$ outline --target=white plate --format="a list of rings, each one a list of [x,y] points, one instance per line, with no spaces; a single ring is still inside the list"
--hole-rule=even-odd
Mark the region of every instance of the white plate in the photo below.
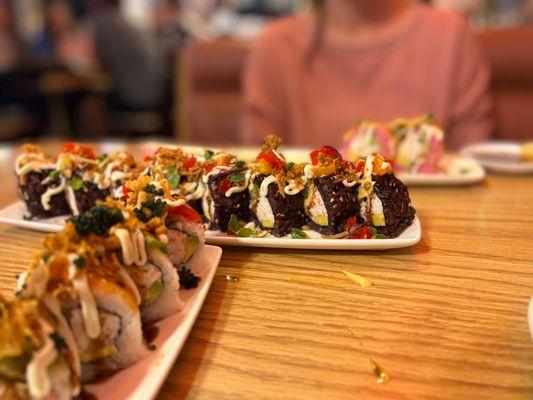
[[[413,246],[419,242],[421,237],[421,225],[417,216],[413,222],[399,237],[392,239],[328,239],[320,238],[298,239],[292,239],[288,237],[277,238],[273,237],[259,238],[242,238],[225,235],[217,232],[209,231],[206,232],[206,241],[211,244],[231,246],[259,247],[297,249],[338,250],[383,250]]]
[[[392,239],[327,239],[321,238],[299,239],[267,237],[263,238],[241,238],[229,236],[219,232],[211,231],[206,231],[206,243],[217,245],[252,247],[286,248],[299,249],[364,250],[382,250],[412,246],[419,242],[421,237],[421,226],[417,216],[412,225],[405,230],[399,237]],[[27,213],[25,205],[22,201],[19,201],[0,211],[0,221],[19,227],[44,232],[56,232],[62,230],[66,217],[58,217],[50,219],[29,221],[23,218]],[[317,236],[316,231],[309,234]]]
[[[488,142],[468,146],[463,150],[463,154],[476,158],[485,168],[492,172],[512,174],[529,174],[533,173],[533,162],[525,162],[520,160],[521,154],[521,146],[519,143],[507,142]]]
[[[205,258],[206,262],[203,269],[197,273],[201,278],[198,288],[187,290],[180,290],[180,297],[185,303],[185,308],[182,312],[168,317],[154,324],[159,330],[158,334],[153,343],[157,348],[149,356],[135,364],[113,375],[109,378],[99,383],[84,385],[84,391],[93,395],[99,400],[147,400],[155,398],[180,352],[201,309],[214,277],[222,252],[221,248],[214,246],[205,246]]]

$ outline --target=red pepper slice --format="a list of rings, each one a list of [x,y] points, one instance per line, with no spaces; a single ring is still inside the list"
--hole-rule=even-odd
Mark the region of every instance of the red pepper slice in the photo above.
[[[231,182],[227,177],[220,182],[218,189],[218,193],[222,196],[232,187],[232,183]]]
[[[271,150],[267,152],[260,152],[256,159],[256,163],[257,162],[262,159],[272,166],[272,168],[279,171],[284,169],[285,165],[285,164],[284,160],[278,157],[274,152],[274,151]]]
[[[318,158],[319,154],[323,154],[328,156],[334,159],[342,159],[342,157],[340,153],[334,148],[329,146],[324,146],[315,150],[310,153],[310,157],[312,162],[312,165],[318,165]]]
[[[126,187],[126,185],[122,185],[122,194],[123,194],[121,198],[122,201],[127,201],[129,196],[128,194],[134,190],[132,190]]]
[[[153,161],[154,158],[151,156],[145,156],[144,160],[145,162],[149,162]]]
[[[196,163],[196,158],[195,156],[191,156],[190,158],[186,160],[183,164],[183,167],[187,169],[194,167]]]
[[[364,225],[362,225],[359,227],[354,229],[350,229],[349,239],[370,239],[372,238],[372,234],[368,226]]]
[[[361,159],[356,162],[355,169],[356,173],[364,173],[365,166],[366,164],[365,160],[364,160]]]
[[[78,144],[71,142],[64,144],[61,149],[61,152],[77,154],[90,159],[96,159],[96,155],[95,155],[93,150],[92,147]]]
[[[187,219],[193,222],[201,222],[202,220],[201,216],[192,208],[186,205],[180,205],[182,206],[177,206],[169,209],[168,214],[172,216],[182,216]]]

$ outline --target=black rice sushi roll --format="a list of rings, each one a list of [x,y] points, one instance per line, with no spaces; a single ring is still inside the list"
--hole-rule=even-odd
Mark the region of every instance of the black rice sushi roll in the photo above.
[[[359,188],[359,192],[358,196],[361,202],[360,217],[369,225],[373,226],[376,230],[378,234],[384,235],[389,238],[393,238],[398,236],[408,227],[412,224],[415,216],[415,211],[411,204],[409,194],[406,186],[393,175],[391,165],[382,157],[378,155],[370,155],[363,162],[362,160],[357,163],[358,170],[362,170],[361,182]]]
[[[304,205],[310,227],[323,235],[335,235],[345,231],[349,218],[359,216],[358,183],[353,164],[343,160],[338,151],[331,147],[325,146],[310,153],[312,163],[305,166],[304,173],[308,181]]]
[[[63,215],[67,215],[71,212],[64,194],[65,181],[59,173],[55,173],[56,164],[54,159],[45,155],[38,147],[31,145],[25,145],[23,154],[16,159],[15,170],[18,180],[18,187],[20,196],[25,203],[31,217],[38,218],[48,218]]]
[[[268,230],[275,236],[279,237],[287,235],[294,228],[300,228],[307,223],[304,208],[305,177],[303,175],[303,164],[286,163],[282,155],[276,151],[281,140],[277,137],[272,135],[266,138],[261,151],[257,157],[250,183],[251,206],[254,219],[261,229]]]
[[[242,161],[237,161],[234,157],[227,153],[221,153],[204,162],[204,174],[202,178],[203,182],[206,186],[206,191],[202,200],[202,207],[204,216],[207,220],[209,225],[209,229],[213,230],[228,231],[228,224],[233,214],[241,222],[248,222],[251,220],[250,199],[250,195],[248,188],[251,173],[250,169],[246,167]]]

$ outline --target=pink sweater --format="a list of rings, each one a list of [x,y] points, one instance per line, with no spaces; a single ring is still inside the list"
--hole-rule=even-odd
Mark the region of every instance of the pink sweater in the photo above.
[[[305,61],[312,35],[314,22],[311,13],[285,18],[271,24],[256,42],[250,58],[244,80],[245,89],[242,132],[243,143],[258,145],[266,134],[275,133],[283,137],[285,144],[307,146],[331,145],[338,146],[345,131],[360,118],[386,120],[432,113],[446,128],[446,146],[454,150],[465,144],[486,139],[492,131],[491,102],[488,89],[490,77],[489,67],[473,35],[463,20],[457,15],[418,4],[394,27],[368,43],[358,42],[347,44],[323,42],[311,69]]]

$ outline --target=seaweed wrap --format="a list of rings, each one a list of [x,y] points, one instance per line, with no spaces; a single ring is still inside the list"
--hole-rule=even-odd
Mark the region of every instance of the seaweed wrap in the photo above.
[[[361,180],[359,187],[358,197],[361,202],[360,215],[364,222],[374,227],[378,233],[391,238],[397,237],[413,222],[415,215],[415,211],[411,204],[407,187],[393,175],[391,164],[379,155],[370,155],[364,160],[357,161],[356,169],[362,173]]]
[[[207,189],[203,197],[202,204],[203,213],[209,224],[209,229],[213,230],[228,231],[228,224],[232,215],[233,215],[241,221],[247,222],[251,220],[250,199],[250,195],[248,188],[251,172],[249,168],[241,161],[237,161],[235,157],[227,153],[215,154],[211,159],[205,161],[203,164],[204,173],[202,179]]]
[[[52,398],[60,400],[70,399],[80,394],[80,362],[74,337],[66,321],[53,302],[47,302],[35,299],[19,299],[12,301],[8,301],[0,297],[0,398],[5,399],[35,399]]]
[[[348,219],[359,215],[358,186],[359,186],[353,163],[343,160],[339,152],[332,147],[324,146],[310,153],[312,163],[305,166],[304,172],[308,180],[304,205],[310,227],[324,235],[333,235],[338,234],[346,230]]]
[[[44,154],[42,150],[36,146],[27,144],[23,148],[23,152],[17,159],[15,165],[15,170],[18,180],[18,186],[19,194],[25,203],[30,216],[38,218],[48,218],[57,216],[70,214],[70,208],[64,195],[65,181],[59,173],[55,173],[56,167],[56,160]]]
[[[251,207],[254,219],[260,228],[271,232],[275,236],[280,237],[289,234],[292,228],[301,228],[306,222],[306,215],[304,209],[304,192],[306,180],[303,170],[304,164],[286,163],[284,158],[277,150],[281,140],[277,137],[272,135],[267,137],[253,167],[249,185],[251,200]]]

